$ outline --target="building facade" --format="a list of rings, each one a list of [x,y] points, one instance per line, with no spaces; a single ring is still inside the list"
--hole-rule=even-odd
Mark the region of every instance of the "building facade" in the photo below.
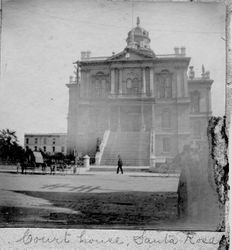
[[[69,101],[67,147],[68,152],[76,151],[85,154],[94,155],[96,151],[96,142],[99,137],[102,142],[102,154],[100,164],[107,165],[114,165],[118,154],[122,155],[125,165],[150,165],[153,158],[157,162],[171,159],[183,150],[183,146],[194,141],[207,141],[206,135],[208,120],[211,115],[211,86],[214,81],[210,79],[209,72],[202,67],[202,74],[199,78],[195,77],[194,67],[189,67],[191,57],[187,57],[185,47],[174,48],[174,54],[160,55],[154,53],[150,46],[149,33],[140,26],[140,22],[138,17],[136,27],[129,32],[126,40],[127,44],[124,50],[108,57],[91,57],[89,51],[81,52],[81,60],[76,62],[77,72],[75,78],[71,77],[68,85],[69,91]]]
[[[61,153],[66,154],[67,152],[67,145],[66,141],[67,135],[66,133],[51,133],[49,134],[25,134],[24,137],[24,146],[29,148],[33,151],[39,151],[41,150],[46,153],[50,154]]]

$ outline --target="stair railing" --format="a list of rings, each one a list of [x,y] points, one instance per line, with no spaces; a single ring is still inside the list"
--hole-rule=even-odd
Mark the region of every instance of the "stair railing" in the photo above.
[[[107,144],[110,133],[110,130],[106,130],[104,133],[102,141],[100,144],[99,149],[100,149],[99,152],[96,153],[95,158],[95,165],[100,165],[101,160],[104,152],[104,150]]]

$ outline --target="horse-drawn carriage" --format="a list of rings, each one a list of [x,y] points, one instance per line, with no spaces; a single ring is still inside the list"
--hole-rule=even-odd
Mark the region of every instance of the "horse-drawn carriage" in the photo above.
[[[46,169],[46,163],[45,163],[42,155],[41,152],[30,152],[26,154],[25,155],[22,159],[20,163],[21,168],[21,172],[22,174],[26,174],[29,170],[31,173],[35,173],[36,169],[40,169],[41,168],[43,173]]]
[[[75,161],[66,159],[57,159],[56,157],[52,156],[47,157],[45,156],[40,152],[31,152],[33,151],[27,149],[26,153],[25,153],[20,162],[17,166],[17,171],[18,173],[21,166],[21,172],[22,174],[31,173],[35,173],[52,174],[61,173],[66,174],[71,173],[71,172],[75,174],[77,169],[77,167],[81,167],[83,164],[83,160],[79,160],[75,165]]]

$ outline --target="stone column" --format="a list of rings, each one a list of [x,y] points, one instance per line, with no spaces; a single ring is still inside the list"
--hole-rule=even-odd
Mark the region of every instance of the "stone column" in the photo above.
[[[181,93],[182,94],[181,86],[182,88],[182,82],[181,71],[177,69],[176,73],[177,75],[177,98],[181,98],[182,97]]]
[[[111,69],[111,94],[114,95],[115,93],[115,70],[113,69]]]
[[[156,129],[155,128],[155,105],[153,102],[152,107],[152,130]]]
[[[122,69],[119,69],[119,95],[123,94],[122,93]]]
[[[184,72],[183,75],[184,73],[183,80],[184,93],[184,97],[188,97],[189,96],[188,85],[188,80],[187,73],[185,70]]]
[[[145,68],[142,68],[142,95],[146,95],[146,81]]]
[[[153,67],[151,67],[150,70],[150,88],[151,96],[154,97],[154,76]]]
[[[146,129],[144,115],[144,106],[142,102],[141,107],[141,131],[145,131]]]
[[[172,98],[176,98],[177,96],[177,72],[174,72],[172,75]]]

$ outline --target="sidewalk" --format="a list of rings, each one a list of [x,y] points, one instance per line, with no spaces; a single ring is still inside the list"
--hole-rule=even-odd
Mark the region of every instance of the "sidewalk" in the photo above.
[[[111,176],[116,174],[116,169],[115,167],[115,171],[110,170],[108,171],[95,171],[91,169],[91,172],[89,168],[85,168],[81,167],[82,168],[77,168],[76,173],[74,174],[72,169],[70,169],[62,171],[56,171],[55,175],[67,175],[71,176],[80,175],[111,175]],[[124,174],[122,175],[133,177],[174,177],[178,178],[180,177],[180,173],[162,173],[142,172],[134,172],[136,171],[131,172],[127,172],[126,169],[131,167],[126,167],[128,168],[124,168]],[[0,165],[0,173],[2,173],[17,174],[17,166],[6,166]],[[51,175],[50,170],[48,169],[44,172],[40,169],[35,169],[34,173],[32,170],[27,170],[27,175],[33,174],[34,175]],[[18,172],[18,174],[22,174],[21,173],[21,167]],[[102,168],[106,169],[108,167],[106,166],[102,166]]]

